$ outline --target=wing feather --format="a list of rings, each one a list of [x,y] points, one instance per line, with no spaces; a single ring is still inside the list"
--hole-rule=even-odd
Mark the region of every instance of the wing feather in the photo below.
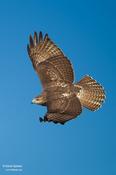
[[[66,97],[57,98],[53,100],[53,99],[49,101],[49,100],[48,98],[47,105],[48,109],[48,113],[54,113],[67,114],[73,116],[74,116],[74,118],[81,113],[82,109],[81,104],[79,100],[75,95],[70,95],[72,96]]]
[[[47,81],[45,84],[45,82],[47,79],[51,81],[49,82],[58,81],[62,81],[73,82],[74,78],[73,69],[71,64],[67,57],[65,57],[63,53],[51,40],[46,33],[44,39],[41,31],[39,34],[39,38],[36,32],[34,33],[34,37],[33,39],[31,35],[30,38],[30,43],[27,47],[28,53],[30,57],[34,68],[38,74],[43,84],[43,80],[44,82],[44,87],[47,86]],[[58,77],[56,79],[52,78],[54,77]]]
[[[65,97],[66,98],[60,98],[53,100],[47,102],[48,111],[46,115],[48,121],[52,121],[56,123],[59,123],[64,124],[65,122],[75,118],[82,112],[82,109],[81,104],[79,100],[76,96],[73,95],[73,96],[69,98]]]

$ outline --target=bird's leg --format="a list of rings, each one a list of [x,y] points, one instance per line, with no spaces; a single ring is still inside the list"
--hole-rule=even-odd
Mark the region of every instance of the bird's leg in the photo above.
[[[39,118],[40,122],[44,122],[48,121],[47,116],[46,114],[43,119],[42,117]]]
[[[39,121],[42,122],[45,120],[41,117],[39,117]]]

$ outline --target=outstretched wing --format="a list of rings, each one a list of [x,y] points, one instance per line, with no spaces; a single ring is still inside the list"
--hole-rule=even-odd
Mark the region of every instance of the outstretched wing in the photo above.
[[[41,80],[44,87],[45,87],[49,84],[48,83],[55,81],[60,81],[73,82],[74,78],[74,76],[72,66],[69,60],[65,57],[63,53],[51,40],[46,33],[44,39],[41,32],[39,34],[39,38],[36,32],[34,33],[34,37],[33,39],[30,35],[30,43],[27,47],[29,56],[30,56],[32,63],[34,68],[38,74]]]
[[[81,104],[79,100],[75,95],[71,95],[70,97],[64,97],[52,100],[49,101],[49,98],[47,103],[48,111],[48,115],[47,113],[48,117],[48,120],[51,120],[57,122],[65,122],[74,118],[82,112],[82,109]]]

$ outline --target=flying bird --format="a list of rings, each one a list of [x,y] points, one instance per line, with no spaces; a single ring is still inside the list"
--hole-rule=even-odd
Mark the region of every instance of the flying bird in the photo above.
[[[105,94],[104,89],[99,83],[90,76],[89,75],[85,75],[79,82],[74,82],[74,75],[72,65],[70,61],[64,54],[60,48],[58,48],[56,44],[49,38],[48,34],[46,34],[43,38],[42,32],[39,33],[39,35],[35,32],[33,37],[30,35],[29,41],[30,40],[29,44],[27,46],[28,53],[31,60],[32,64],[40,79],[43,87],[43,90],[41,94],[36,97],[32,100],[32,103],[45,106],[47,107],[47,112],[43,118],[40,117],[40,122],[45,121],[63,124],[68,121],[77,117],[82,111],[83,107],[85,107],[92,111],[94,111],[101,107],[102,104],[105,98]]]

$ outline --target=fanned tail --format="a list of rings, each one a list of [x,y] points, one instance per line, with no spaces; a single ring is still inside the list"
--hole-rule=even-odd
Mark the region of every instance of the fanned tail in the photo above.
[[[76,82],[75,87],[77,87],[77,92],[76,94],[79,99],[80,100],[82,105],[87,108],[93,111],[96,110],[101,107],[101,106],[105,99],[105,93],[103,87],[98,83],[91,77],[87,75],[84,78],[77,83]]]

